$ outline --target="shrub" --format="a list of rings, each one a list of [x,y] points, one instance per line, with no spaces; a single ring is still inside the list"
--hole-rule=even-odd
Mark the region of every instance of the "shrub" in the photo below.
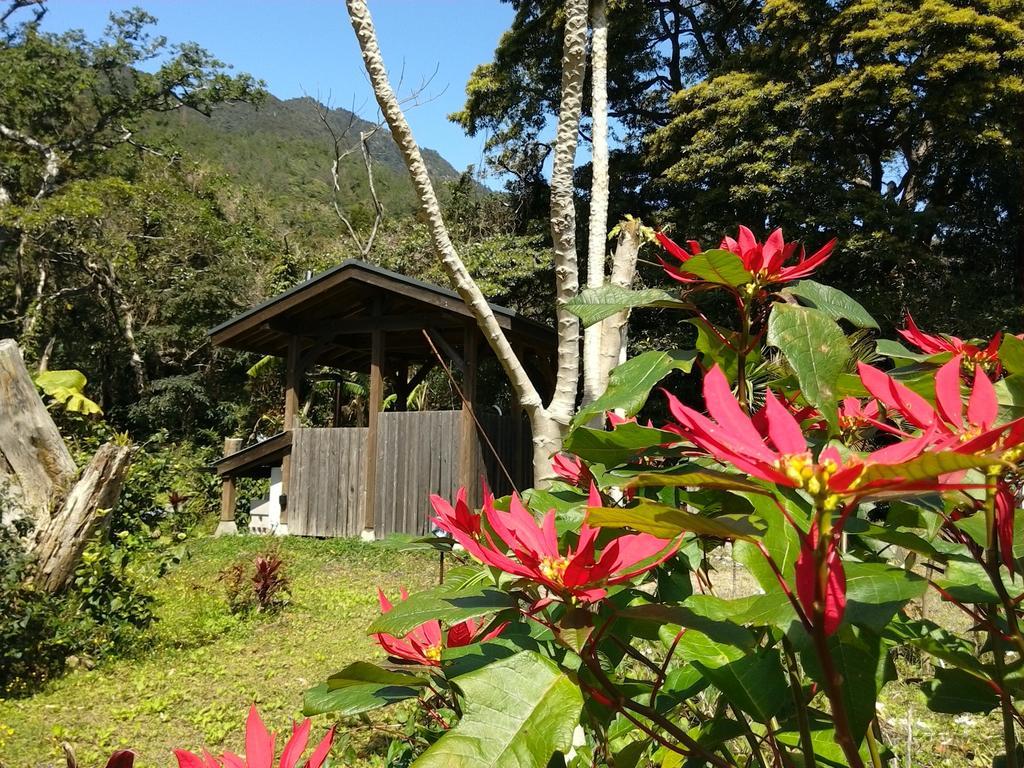
[[[61,638],[58,601],[46,593],[32,588],[33,563],[24,546],[24,539],[31,531],[31,523],[22,519],[9,524],[0,522],[0,696],[24,695],[63,669],[67,649]]]
[[[579,411],[553,467],[560,481],[501,500],[484,491],[482,511],[470,509],[464,488],[453,503],[434,496],[435,525],[449,535],[434,545],[461,546],[474,562],[450,570],[446,584],[391,605],[369,628],[391,656],[388,666],[356,661],[306,693],[305,712],[354,714],[408,699],[444,731],[417,761],[417,765],[492,764],[514,754],[521,764],[709,766],[884,766],[899,747],[876,704],[881,690],[897,676],[896,653],[907,646],[937,662],[918,683],[930,709],[947,714],[1000,712],[1005,750],[993,764],[1013,768],[1023,765],[1015,728],[1023,722],[1024,608],[1019,578],[1024,550],[1024,386],[1024,340],[1007,334],[980,341],[923,332],[908,317],[902,343],[874,338],[880,326],[852,297],[807,278],[830,256],[832,243],[808,257],[776,231],[763,244],[743,228],[708,252],[692,241],[684,248],[660,234],[668,275],[682,285],[679,295],[606,286],[570,302],[587,325],[644,302],[677,310],[698,330],[694,349],[645,352],[617,367],[603,396]],[[759,587],[756,594],[728,598],[715,595],[708,571],[709,554],[726,546]],[[940,625],[907,609],[929,590],[968,618],[962,625]],[[635,418],[661,380],[668,421],[642,426]],[[693,371],[700,362],[702,398],[679,398],[670,374]],[[980,650],[967,638],[970,630],[986,636]],[[587,426],[606,412],[609,429]],[[725,303],[707,303],[710,293],[727,297]]]
[[[290,602],[289,581],[284,571],[284,561],[277,552],[271,551],[246,560],[233,563],[221,572],[220,579],[224,584],[226,598],[230,611],[234,614],[248,613],[255,610],[264,613],[274,613],[283,609]]]

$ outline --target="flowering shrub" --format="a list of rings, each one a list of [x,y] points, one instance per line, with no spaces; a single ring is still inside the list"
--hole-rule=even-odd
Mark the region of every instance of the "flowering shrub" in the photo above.
[[[255,707],[251,706],[246,723],[245,749],[246,753],[244,758],[227,751],[218,759],[204,749],[202,756],[180,748],[174,751],[179,768],[274,768],[276,734],[268,731]],[[292,734],[282,750],[277,768],[298,768],[308,743],[312,722],[307,718],[301,724],[293,726]],[[333,727],[317,745],[303,764],[303,768],[322,768],[330,751],[334,735]]]
[[[582,409],[553,465],[559,481],[499,500],[484,491],[482,511],[470,509],[464,489],[453,502],[434,497],[435,523],[472,561],[451,571],[447,584],[389,605],[370,628],[396,664],[353,664],[306,694],[306,710],[351,715],[404,700],[418,700],[439,715],[442,733],[417,759],[415,766],[522,765],[565,765],[755,766],[884,766],[892,758],[875,710],[880,690],[895,677],[894,653],[909,646],[939,662],[921,686],[932,709],[948,713],[1001,711],[1006,749],[1000,765],[1021,766],[1015,730],[1024,720],[1017,704],[1024,658],[1018,554],[1023,551],[1018,464],[1024,452],[1024,343],[1010,334],[983,343],[922,332],[909,317],[902,337],[920,351],[877,337],[877,322],[850,296],[807,278],[831,255],[832,242],[808,257],[777,230],[762,244],[745,228],[714,251],[657,237],[667,252],[666,271],[682,285],[679,293],[590,289],[572,307],[588,325],[624,308],[648,305],[677,310],[697,329],[696,350],[647,351],[616,368],[604,395]],[[965,637],[905,610],[929,590],[956,608],[987,638],[979,653]],[[724,547],[758,582],[760,593],[728,598],[716,595],[707,565],[709,552]],[[672,390],[670,372],[702,373],[702,402],[682,402]],[[658,384],[670,420],[644,426],[634,419]],[[701,303],[710,291],[727,295],[730,317],[710,317],[722,302]],[[608,429],[588,426],[607,410]],[[873,338],[872,349],[848,338]]]

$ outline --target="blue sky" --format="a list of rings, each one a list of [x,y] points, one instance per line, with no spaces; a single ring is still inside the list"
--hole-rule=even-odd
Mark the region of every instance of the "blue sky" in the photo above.
[[[273,94],[283,99],[308,94],[339,107],[351,108],[353,101],[360,115],[374,120],[376,108],[342,0],[103,0],[51,0],[44,27],[54,32],[81,27],[92,37],[101,34],[110,11],[139,5],[159,19],[157,30],[172,42],[195,41],[226,62],[265,81]],[[445,116],[462,106],[466,81],[475,65],[489,61],[500,36],[513,20],[511,7],[496,0],[378,0],[370,3],[382,49],[394,77],[404,67],[406,86],[417,84],[437,71],[427,92],[437,98],[410,111],[407,116],[421,145],[439,150],[459,170],[471,163],[480,166],[483,137],[469,138]]]

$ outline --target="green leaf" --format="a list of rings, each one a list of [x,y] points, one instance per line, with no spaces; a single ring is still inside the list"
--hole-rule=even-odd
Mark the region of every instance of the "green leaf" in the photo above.
[[[738,370],[738,357],[734,348],[724,343],[720,335],[733,344],[738,346],[738,335],[725,329],[719,329],[717,334],[710,324],[699,318],[691,318],[688,322],[695,326],[697,331],[696,349],[702,354],[704,366],[709,367],[713,363],[717,363],[730,381],[736,381]],[[747,361],[749,365],[752,361],[753,355],[749,355]]]
[[[878,324],[862,305],[841,290],[810,280],[801,280],[787,287],[781,293],[794,295],[805,305],[819,310],[835,320],[843,319],[860,328],[879,329]]]
[[[735,475],[698,467],[694,471],[684,467],[682,471],[652,473],[646,472],[637,474],[624,483],[622,487],[630,489],[649,487],[695,487],[742,491],[754,494],[769,494],[765,488],[739,475]]]
[[[937,667],[935,671],[935,678],[922,685],[931,711],[950,714],[968,713],[987,713],[999,706],[999,698],[988,683],[960,669]]]
[[[49,370],[38,374],[35,378],[35,383],[51,398],[62,405],[67,411],[90,415],[103,413],[100,406],[84,395],[84,390],[88,380],[79,370]]]
[[[679,442],[678,434],[641,426],[633,422],[626,422],[609,431],[580,427],[573,430],[564,443],[564,449],[591,464],[601,464],[607,467],[612,467],[628,462],[639,454],[657,448],[663,444]]]
[[[917,362],[925,362],[930,360],[935,356],[914,352],[910,350],[898,341],[886,339],[880,339],[876,341],[876,352],[880,355],[894,359],[901,360],[909,360]]]
[[[708,282],[735,287],[743,285],[752,281],[754,276],[744,266],[741,258],[730,251],[722,249],[713,249],[697,254],[685,262],[680,269]]]
[[[881,563],[844,562],[846,576],[847,604],[845,619],[851,623],[865,626],[880,632],[906,603],[921,596],[927,588],[927,580],[909,571]]]
[[[999,358],[1004,368],[1011,374],[1017,374],[1024,373],[1024,341],[1011,334],[1006,334],[1003,339],[999,349]]]
[[[819,310],[777,302],[773,307],[769,322],[767,343],[782,351],[797,377],[803,398],[822,412],[832,424],[835,419],[836,388],[839,375],[843,372],[851,354],[846,336],[833,319]]]
[[[653,350],[640,354],[611,370],[606,391],[595,401],[580,409],[574,420],[575,425],[586,423],[593,417],[615,409],[622,409],[627,416],[634,416],[644,406],[653,387],[673,370],[679,369],[688,373],[692,368],[697,352],[692,350],[674,350],[666,352]]]
[[[788,687],[778,651],[774,649],[759,649],[753,653],[744,653],[734,648],[713,642],[705,637],[695,644],[698,633],[686,632],[679,644],[679,652],[706,676],[715,687],[724,693],[730,702],[762,723],[766,722],[787,705]]]
[[[306,691],[303,702],[303,713],[307,716],[329,713],[333,713],[340,717],[355,715],[415,697],[419,695],[418,686],[392,685],[382,685],[375,683],[354,684],[333,689],[326,682]]]
[[[686,532],[726,539],[751,539],[760,535],[760,530],[753,525],[749,517],[728,515],[711,518],[656,503],[642,501],[639,505],[627,508],[588,507],[588,521],[591,526],[600,527],[630,528],[665,539],[671,539]]]
[[[327,681],[328,688],[332,690],[367,684],[375,684],[381,686],[399,686],[420,687],[428,685],[427,678],[410,673],[388,670],[368,662],[358,661],[347,666],[341,671],[330,676]]]
[[[984,467],[999,463],[999,459],[989,456],[981,456],[957,453],[952,451],[945,451],[934,453],[925,453],[912,460],[898,464],[888,465],[876,464],[867,466],[861,477],[861,483],[865,484],[878,479],[900,479],[909,482],[932,479],[951,472]]]
[[[828,638],[828,648],[836,672],[843,680],[840,690],[847,712],[853,734],[858,743],[863,739],[869,725],[875,714],[875,704],[878,695],[885,683],[895,677],[895,671],[881,638],[872,632],[847,626]],[[823,684],[824,678],[816,653],[809,650],[802,654],[803,664],[809,676],[817,682]]]
[[[566,309],[579,317],[584,327],[589,327],[623,310],[640,307],[685,308],[689,306],[665,291],[658,289],[633,290],[611,283],[606,283],[596,288],[586,288],[566,303]]]
[[[369,633],[385,633],[401,636],[430,620],[437,619],[449,625],[470,618],[474,618],[515,606],[513,599],[509,594],[490,586],[476,585],[470,589],[455,591],[446,584],[436,588],[412,595],[406,600],[396,603],[391,610],[378,617],[368,628]]]
[[[551,661],[536,653],[526,651],[455,679],[465,698],[464,713],[458,724],[427,749],[413,764],[414,768],[516,768],[523,766],[545,766],[556,752],[567,752],[583,703],[582,695],[575,683]]]

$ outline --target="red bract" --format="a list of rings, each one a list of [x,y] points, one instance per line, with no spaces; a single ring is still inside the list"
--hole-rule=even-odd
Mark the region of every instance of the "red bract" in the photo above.
[[[202,758],[186,750],[174,750],[179,768],[230,768],[273,768],[275,734],[268,732],[255,706],[251,706],[246,725],[245,758],[226,751],[219,760],[204,749]],[[281,756],[277,768],[296,768],[308,743],[311,722],[308,718],[294,728]],[[331,728],[304,764],[304,768],[320,768],[327,758],[334,737],[334,728]]]
[[[758,241],[750,229],[740,225],[737,239],[725,236],[719,247],[738,255],[751,277],[751,283],[759,287],[808,277],[829,258],[836,242],[834,238],[808,258],[797,243],[785,243],[782,230],[776,228],[763,244]],[[662,261],[667,273],[675,280],[685,283],[706,282],[704,278],[688,273],[683,265],[702,251],[697,241],[687,241],[687,248],[683,248],[662,233],[657,233],[656,237],[666,251],[680,262],[679,267]],[[789,266],[784,264],[799,253],[798,262]]]
[[[572,485],[585,487],[591,478],[589,470],[583,462],[577,457],[562,453],[557,453],[552,460],[552,468],[556,475]]]
[[[407,660],[417,664],[429,666],[439,666],[443,649],[463,646],[492,639],[502,632],[507,625],[503,624],[486,634],[480,633],[484,625],[468,619],[451,627],[445,636],[439,620],[431,620],[417,627],[401,638],[385,633],[374,634],[375,640],[390,656]],[[382,613],[388,613],[393,606],[382,591],[378,589],[378,595]],[[401,600],[408,600],[408,592],[403,588],[401,592]]]
[[[739,405],[725,376],[716,364],[705,376],[703,386],[705,400],[711,419],[681,403],[667,391],[670,410],[679,425],[674,430],[724,464],[730,464],[752,476],[776,484],[804,489],[823,500],[827,507],[835,507],[842,496],[861,496],[884,490],[908,487],[902,478],[882,478],[862,483],[862,476],[868,465],[899,464],[918,456],[934,439],[932,432],[882,448],[864,457],[842,456],[836,448],[829,446],[814,459],[798,422],[772,392],[768,391],[763,415],[755,421]]]
[[[483,515],[490,529],[481,532],[480,518],[469,524],[440,497],[434,496],[430,499],[438,516],[432,522],[448,532],[474,557],[481,562],[542,585],[555,595],[566,601],[594,602],[605,596],[608,586],[627,581],[656,566],[674,553],[676,546],[648,534],[623,535],[613,540],[598,555],[596,549],[598,530],[582,523],[576,547],[560,547],[555,526],[555,510],[550,510],[539,525],[516,494],[512,496],[509,513],[495,509],[493,496],[485,490]],[[600,497],[592,485],[591,506],[600,506]],[[461,491],[455,508],[463,498]]]
[[[903,338],[926,354],[933,355],[947,352],[962,356],[965,369],[969,370],[978,366],[997,375],[1001,368],[998,355],[1003,333],[997,333],[984,348],[970,343],[955,336],[942,336],[923,332],[915,323],[909,312],[906,317],[906,328],[897,331]]]
[[[1017,506],[1017,501],[1012,489],[1005,481],[1000,481],[995,498],[995,524],[1001,559],[1011,574],[1015,574],[1016,566],[1013,551],[1014,527],[1014,517]]]
[[[971,391],[965,412],[961,390],[961,376],[962,359],[958,354],[935,373],[934,386],[936,401],[935,409],[922,397],[880,370],[862,362],[858,363],[858,371],[865,388],[889,410],[898,413],[910,424],[921,429],[934,429],[937,433],[933,448],[939,450],[946,449],[969,453],[984,451],[997,446],[1007,448],[1018,438],[1019,430],[1012,429],[1021,421],[1000,425],[995,424],[998,414],[998,402],[994,386],[979,367],[975,369]]]
[[[823,627],[826,635],[832,635],[840,625],[846,606],[846,582],[842,561],[834,540],[830,538],[826,547],[825,564],[827,575],[824,594],[820,596],[822,609]],[[801,534],[801,552],[795,565],[797,597],[808,619],[813,622],[816,616],[815,605],[819,598],[817,548],[819,543],[818,526],[814,523],[809,534],[805,535]]]

